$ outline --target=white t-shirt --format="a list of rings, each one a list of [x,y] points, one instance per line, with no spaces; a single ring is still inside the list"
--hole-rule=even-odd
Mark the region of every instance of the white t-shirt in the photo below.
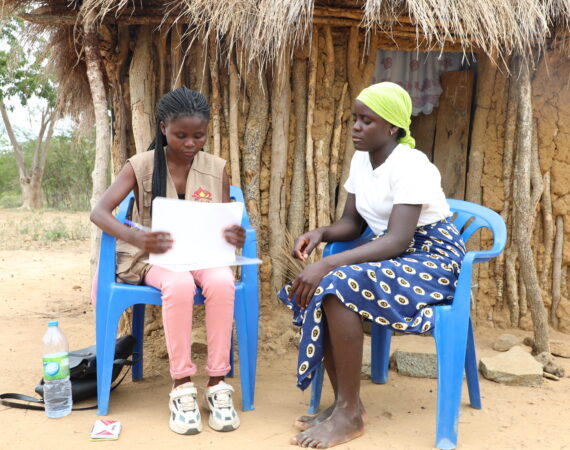
[[[357,211],[375,233],[379,234],[387,229],[390,215],[394,204],[421,204],[422,208],[419,220],[418,227],[436,222],[452,216],[441,185],[441,176],[436,166],[432,164],[424,153],[405,145],[400,144],[392,152],[383,164],[373,170],[369,157],[369,153],[364,151],[356,151],[352,159],[349,176],[344,186],[347,191],[355,195]]]

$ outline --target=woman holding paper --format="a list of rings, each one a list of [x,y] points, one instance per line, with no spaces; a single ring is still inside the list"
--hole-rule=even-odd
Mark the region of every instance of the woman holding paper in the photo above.
[[[173,241],[168,233],[147,231],[151,224],[152,200],[157,197],[175,198],[204,202],[229,202],[229,181],[225,168],[226,161],[201,151],[207,139],[210,110],[204,95],[183,87],[167,93],[158,103],[156,137],[148,151],[134,156],[128,160],[114,182],[104,194],[91,213],[91,220],[105,232],[118,238],[117,249],[117,277],[129,284],[145,284],[161,290],[163,302],[162,315],[173,387],[168,400],[171,412],[169,425],[172,430],[181,434],[196,434],[202,430],[196,387],[191,380],[197,369],[191,358],[192,314],[196,286],[201,286],[205,299],[208,358],[206,370],[210,378],[204,393],[206,403],[210,411],[209,426],[218,431],[229,431],[237,429],[240,423],[232,401],[233,388],[223,380],[230,369],[230,353],[234,303],[234,278],[229,266],[185,272],[176,272],[146,263],[149,253],[163,253],[171,248]],[[136,196],[131,218],[139,227],[128,227],[116,220],[112,212],[133,189]],[[245,240],[245,230],[238,224],[225,230],[224,236],[228,243],[241,249]]]

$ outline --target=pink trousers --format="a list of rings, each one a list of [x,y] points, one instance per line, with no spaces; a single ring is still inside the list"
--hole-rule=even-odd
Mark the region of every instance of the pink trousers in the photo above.
[[[179,379],[195,374],[197,369],[191,358],[192,326],[192,316],[196,286],[200,287],[205,298],[205,308],[208,357],[206,371],[209,376],[225,376],[230,370],[230,354],[234,307],[235,289],[233,273],[229,267],[220,267],[187,272],[174,272],[154,265],[145,276],[144,283],[161,290],[163,304],[162,308],[163,324],[169,358],[170,374],[173,379]],[[96,304],[97,276],[94,276],[91,295],[93,304]]]
[[[231,368],[229,360],[233,319],[235,289],[233,273],[229,267],[220,267],[187,272],[174,272],[154,265],[144,279],[145,284],[161,290],[163,303],[162,310],[163,322],[170,367],[170,373],[173,379],[179,379],[195,374],[197,369],[191,358],[192,316],[196,286],[201,287],[205,300],[205,314],[208,355],[206,371],[209,376],[225,376]]]

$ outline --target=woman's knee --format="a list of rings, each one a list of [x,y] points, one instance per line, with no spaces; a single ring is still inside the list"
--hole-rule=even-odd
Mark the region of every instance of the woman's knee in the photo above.
[[[222,268],[211,269],[206,273],[202,274],[200,281],[203,292],[206,297],[214,296],[215,297],[221,296],[226,298],[230,297],[233,299],[235,292],[235,281],[232,270],[226,266]]]
[[[172,273],[162,284],[161,291],[163,295],[163,300],[178,299],[191,301],[192,303],[196,289],[196,285],[193,277],[190,272],[180,272],[178,273]]]

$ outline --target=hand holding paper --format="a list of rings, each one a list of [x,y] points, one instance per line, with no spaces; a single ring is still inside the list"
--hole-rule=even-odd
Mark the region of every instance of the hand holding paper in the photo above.
[[[152,230],[170,233],[174,241],[172,248],[167,252],[160,254],[150,253],[149,263],[177,271],[199,270],[203,268],[258,263],[262,261],[235,256],[235,247],[225,239],[224,232],[232,234],[230,242],[237,244],[242,238],[234,226],[240,224],[243,211],[244,203],[203,203],[164,198],[156,198],[153,202],[153,217]]]

